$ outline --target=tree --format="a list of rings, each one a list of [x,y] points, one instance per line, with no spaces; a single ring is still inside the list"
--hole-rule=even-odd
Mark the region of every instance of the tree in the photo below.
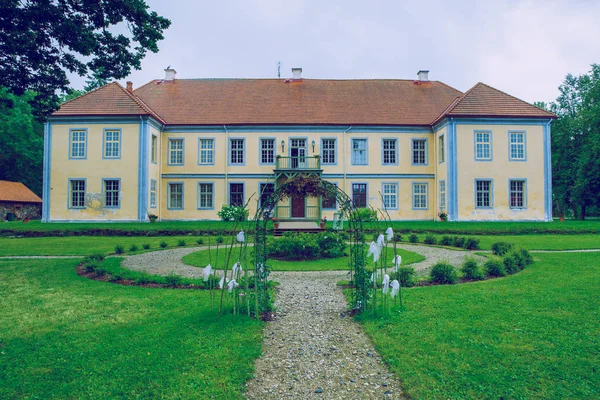
[[[569,73],[559,88],[560,94],[556,101],[549,108],[561,118],[553,124],[552,137],[553,188],[555,198],[562,210],[566,208],[572,209],[575,216],[581,219],[585,218],[587,211],[590,207],[600,208],[600,65],[593,64],[590,73],[575,77]]]
[[[157,42],[163,39],[163,31],[169,27],[171,22],[153,11],[149,12],[145,0],[3,0],[0,5],[0,82],[16,95],[22,95],[29,90],[36,93],[29,101],[36,116],[46,115],[58,107],[59,101],[58,91],[67,92],[69,88],[68,72],[83,76],[90,71],[98,73],[97,79],[122,78],[130,74],[132,68],[140,69],[141,62],[147,51],[158,52]]]
[[[92,71],[91,75],[87,75],[86,84],[84,87],[84,93],[90,92],[107,84],[110,83],[111,80],[104,77],[104,68],[100,67],[97,71]]]
[[[43,126],[33,115],[29,101],[36,95],[27,91],[22,97],[9,93],[5,88],[0,88],[0,150],[0,180],[6,180],[22,182],[34,192],[41,196],[42,186],[43,140]]]

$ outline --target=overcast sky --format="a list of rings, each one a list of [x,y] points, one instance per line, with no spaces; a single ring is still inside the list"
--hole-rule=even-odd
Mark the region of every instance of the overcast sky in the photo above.
[[[142,62],[142,70],[133,72],[128,79],[137,87],[151,80],[165,77],[163,69],[169,65],[176,69],[178,78],[277,78],[277,62],[281,61],[281,78],[291,76],[291,67],[303,67],[303,78],[332,79],[388,78],[399,79],[414,79],[419,69],[430,69],[430,79],[437,80],[464,91],[481,81],[529,102],[554,100],[558,93],[557,88],[567,73],[578,74],[587,73],[592,63],[600,63],[600,0],[549,0],[411,1],[247,0],[236,1],[160,0],[146,0],[151,8],[172,21],[157,54],[150,53]],[[73,80],[73,87],[82,87],[83,79]]]

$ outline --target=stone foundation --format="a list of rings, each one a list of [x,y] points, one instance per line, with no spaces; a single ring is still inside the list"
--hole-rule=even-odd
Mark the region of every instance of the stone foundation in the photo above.
[[[26,218],[33,219],[41,219],[41,203],[30,203],[8,202],[0,202],[0,220],[6,220],[8,213],[14,213],[17,219],[21,220]]]

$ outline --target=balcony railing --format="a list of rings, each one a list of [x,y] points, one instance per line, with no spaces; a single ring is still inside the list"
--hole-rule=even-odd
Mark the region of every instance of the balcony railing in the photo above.
[[[299,217],[308,220],[320,221],[321,217],[321,210],[319,206],[305,206],[305,213],[304,217]],[[281,220],[292,220],[291,206],[286,206],[278,205],[276,208],[276,216]]]
[[[278,156],[276,159],[276,170],[320,170],[321,168],[320,156],[307,156],[303,157],[293,156]]]

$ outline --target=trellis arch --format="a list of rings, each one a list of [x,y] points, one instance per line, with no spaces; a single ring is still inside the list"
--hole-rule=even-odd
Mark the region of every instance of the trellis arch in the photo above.
[[[335,197],[338,205],[338,210],[348,224],[348,231],[350,235],[350,246],[349,269],[351,278],[354,282],[354,289],[352,299],[352,307],[361,311],[365,311],[370,294],[368,285],[364,284],[368,278],[366,267],[366,257],[365,238],[362,220],[356,210],[350,197],[342,190],[335,185],[316,176],[296,175],[277,187],[271,195],[262,201],[255,218],[255,247],[254,252],[255,256],[254,265],[258,297],[257,306],[262,311],[268,310],[270,300],[267,285],[267,280],[271,270],[268,262],[267,241],[267,227],[274,208],[281,201],[294,196],[313,197]]]

